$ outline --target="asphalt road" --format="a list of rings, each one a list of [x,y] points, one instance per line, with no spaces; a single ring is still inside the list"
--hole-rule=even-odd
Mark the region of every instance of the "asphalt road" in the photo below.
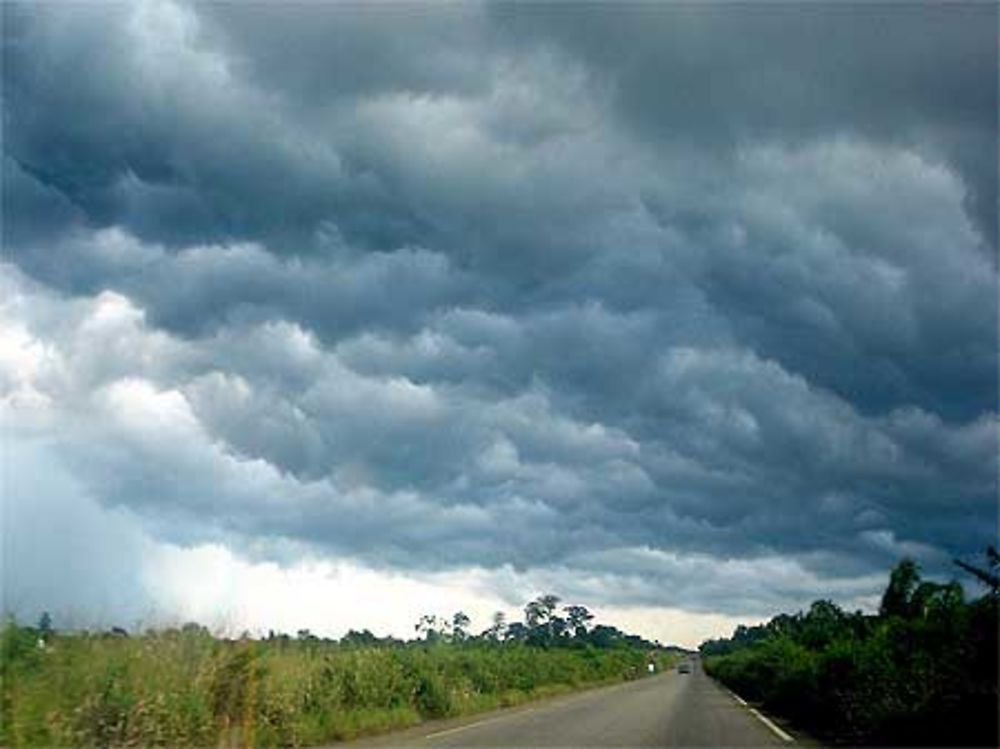
[[[674,671],[628,683],[581,693],[511,710],[500,711],[456,721],[437,722],[376,739],[355,743],[352,747],[722,747],[781,746],[794,743],[783,738],[762,719],[703,673],[696,663],[691,674],[681,674]]]

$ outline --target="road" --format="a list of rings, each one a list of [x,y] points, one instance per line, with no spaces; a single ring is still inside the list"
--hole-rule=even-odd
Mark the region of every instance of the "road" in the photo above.
[[[696,662],[690,675],[672,672],[627,683],[589,691],[511,710],[501,711],[454,721],[440,721],[375,739],[357,742],[351,747],[642,747],[712,747],[787,746],[793,742],[782,737],[761,718],[703,673]]]

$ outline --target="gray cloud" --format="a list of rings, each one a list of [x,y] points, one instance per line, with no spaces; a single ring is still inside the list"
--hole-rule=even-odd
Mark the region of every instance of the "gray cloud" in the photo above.
[[[228,7],[151,2],[132,6],[5,6],[5,277],[3,393],[15,436],[56,438],[69,472],[107,506],[132,508],[155,536],[184,543],[221,539],[246,553],[286,558],[300,548],[408,570],[512,565],[586,589],[571,571],[601,579],[599,598],[643,604],[716,562],[726,570],[682,597],[691,609],[739,612],[799,603],[811,585],[858,600],[895,556],[911,552],[942,573],[950,555],[972,553],[994,538],[996,514],[996,290],[993,183],[978,165],[995,161],[996,48],[982,20],[996,9],[966,5],[953,15],[922,7],[718,9],[465,6],[458,8]],[[747,570],[775,571],[769,582],[746,586]]]
[[[522,44],[554,45],[587,62],[613,93],[617,113],[638,133],[654,142],[679,141],[686,147],[707,143],[713,148],[757,140],[801,141],[820,136],[850,133],[884,142],[928,147],[955,161],[970,188],[970,202],[984,232],[995,233],[996,171],[984,154],[996,152],[995,124],[997,52],[993,37],[996,9],[974,3],[956,7],[859,3],[764,7],[637,5],[625,12],[599,5],[578,8],[569,14],[557,3],[538,3],[527,9],[498,4],[490,8],[502,28]]]

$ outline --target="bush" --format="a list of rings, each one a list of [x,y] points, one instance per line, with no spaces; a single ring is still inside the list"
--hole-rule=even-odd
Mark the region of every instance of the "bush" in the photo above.
[[[730,641],[712,641],[703,648],[706,671],[750,700],[832,740],[851,744],[997,746],[997,597],[989,595],[967,604],[962,601],[960,589],[907,579],[903,587],[895,575],[895,589],[886,610],[902,612],[869,617],[845,614],[828,602],[816,602],[807,614],[781,615],[762,627],[740,628]]]

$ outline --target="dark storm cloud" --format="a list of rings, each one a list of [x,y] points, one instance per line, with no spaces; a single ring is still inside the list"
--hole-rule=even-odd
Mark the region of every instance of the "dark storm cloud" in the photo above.
[[[492,35],[480,6],[473,4],[428,6],[408,5],[353,5],[303,4],[286,6],[258,4],[246,7],[214,3],[197,8],[208,28],[207,33],[219,40],[232,55],[234,66],[265,87],[280,93],[288,101],[310,108],[327,105],[344,97],[400,92],[428,94],[473,93],[490,87],[489,55],[475,55],[491,42]],[[293,40],[297,54],[288,54]]]
[[[988,4],[853,3],[673,5],[637,4],[624,12],[612,5],[591,4],[568,10],[558,3],[533,3],[529,8],[500,3],[490,8],[512,41],[557,45],[590,64],[613,91],[618,113],[641,135],[652,140],[719,147],[747,140],[798,140],[835,133],[851,133],[887,142],[918,143],[940,150],[958,166],[968,183],[981,231],[995,233],[996,191],[996,134],[997,86],[996,9]]]
[[[440,231],[446,216],[412,216],[414,195],[399,194],[402,164],[384,163],[393,150],[383,137],[366,149],[355,124],[336,116],[363,100],[383,101],[395,96],[474,100],[499,94],[503,77],[524,64],[528,78],[545,83],[542,63],[577,71],[594,98],[652,143],[686,148],[754,141],[802,142],[812,137],[846,133],[941,152],[961,170],[983,232],[995,231],[995,162],[996,58],[992,6],[972,3],[958,6],[884,5],[698,7],[641,5],[622,12],[610,6],[512,5],[447,7],[236,6],[212,4],[186,9],[45,9],[6,5],[5,90],[11,120],[6,151],[86,205],[96,222],[123,223],[152,239],[295,234],[331,217],[353,228],[356,240],[398,241],[398,235]],[[580,107],[544,127],[545,111],[519,126],[556,134],[593,126]],[[516,96],[507,98],[486,119],[502,138],[519,128]],[[558,101],[567,95],[553,86],[544,93]]]
[[[426,569],[470,565],[586,572],[609,601],[642,603],[726,558],[717,579],[684,595],[694,609],[761,612],[824,584],[853,598],[898,555],[912,552],[939,572],[951,554],[975,552],[996,535],[996,290],[993,228],[995,144],[995,8],[984,6],[711,6],[228,6],[153,2],[127,6],[4,6],[5,220],[7,359],[1,359],[5,405],[25,434],[54,433],[75,476],[107,504],[134,507],[160,537],[188,542],[222,538],[252,553],[298,545],[390,566]],[[745,582],[760,570],[774,574],[766,586]]]
[[[8,120],[4,151],[37,179],[82,208],[93,226],[123,225],[142,237],[176,246],[205,240],[267,236],[273,239],[307,238],[326,217],[335,215],[371,241],[394,236],[393,222],[405,229],[411,220],[403,206],[381,206],[388,194],[376,175],[358,174],[351,180],[336,149],[311,137],[300,124],[287,118],[277,97],[240,79],[232,63],[203,39],[202,25],[193,9],[177,6],[145,4],[137,6],[5,6],[5,108]]]

